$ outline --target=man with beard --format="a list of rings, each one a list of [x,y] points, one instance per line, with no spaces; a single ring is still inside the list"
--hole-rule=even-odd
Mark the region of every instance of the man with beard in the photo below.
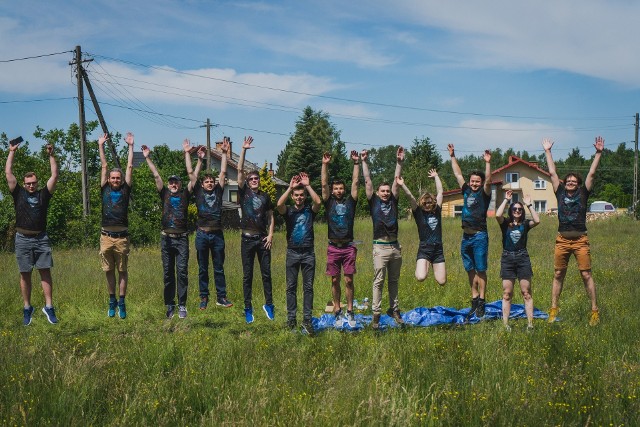
[[[345,290],[347,305],[346,318],[350,327],[356,327],[356,322],[353,308],[354,292],[353,277],[356,272],[356,264],[357,248],[353,244],[353,231],[355,212],[358,196],[358,187],[360,156],[355,150],[350,152],[353,166],[351,189],[350,193],[346,194],[344,180],[334,179],[329,187],[328,176],[328,166],[331,161],[332,155],[327,152],[323,154],[321,173],[322,195],[328,227],[328,239],[326,275],[331,276],[333,305],[336,325],[341,327],[344,315],[340,304],[341,298],[341,268],[344,272]]]
[[[24,303],[23,314],[23,324],[26,326],[31,324],[34,309],[31,303],[32,279],[32,272],[34,268],[39,271],[45,302],[45,306],[42,310],[50,323],[54,324],[58,322],[52,300],[52,284],[51,269],[53,265],[51,245],[46,231],[48,206],[58,179],[58,167],[55,159],[53,145],[47,145],[46,149],[49,156],[51,175],[44,188],[38,190],[38,180],[36,174],[32,172],[25,174],[22,186],[18,184],[12,170],[15,154],[19,147],[20,142],[9,143],[9,152],[5,167],[5,174],[10,192],[14,200],[16,219],[15,252],[20,274],[20,287]]]
[[[109,137],[106,133],[98,138],[99,151],[101,162],[101,184],[102,212],[100,246],[101,266],[106,275],[109,298],[108,317],[115,317],[117,307],[120,319],[125,319],[127,315],[125,302],[128,280],[128,256],[130,249],[128,226],[128,208],[130,199],[132,179],[134,135],[129,131],[125,138],[128,148],[128,161],[123,183],[123,173],[121,169],[115,168],[109,171],[104,149],[104,145]],[[116,277],[115,272],[117,268],[119,275],[119,300],[116,300]]]
[[[188,208],[192,185],[190,181],[186,189],[182,188],[181,178],[176,175],[169,176],[166,187],[150,157],[151,151],[147,146],[143,144],[142,153],[153,176],[162,204],[161,256],[163,265],[164,291],[164,303],[167,309],[166,316],[169,320],[174,317],[176,307],[175,300],[177,289],[178,312],[180,320],[187,317],[188,266],[189,252],[188,229]],[[187,169],[190,169],[191,159],[189,154],[190,146],[189,141],[185,140],[183,144]]]

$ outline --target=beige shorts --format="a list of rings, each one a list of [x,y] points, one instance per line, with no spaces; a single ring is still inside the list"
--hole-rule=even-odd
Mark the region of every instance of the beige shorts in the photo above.
[[[566,238],[559,234],[558,234],[556,238],[554,256],[554,268],[557,270],[563,270],[567,269],[569,260],[572,254],[575,256],[579,271],[591,270],[591,261],[589,240],[587,235],[580,236],[575,238]]]
[[[117,268],[118,272],[126,272],[128,268],[128,258],[130,247],[129,237],[113,238],[105,235],[101,235],[100,240],[100,250],[101,266],[103,271],[112,271]]]

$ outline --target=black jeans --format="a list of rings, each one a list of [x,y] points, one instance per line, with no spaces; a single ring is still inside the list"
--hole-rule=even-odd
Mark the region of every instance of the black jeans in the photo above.
[[[298,274],[301,269],[302,272],[303,302],[303,320],[310,321],[312,317],[313,301],[313,288],[315,273],[315,266],[316,262],[313,246],[306,248],[288,248],[286,256],[286,290],[287,316],[289,320],[295,320],[297,312],[297,294]]]
[[[243,271],[243,284],[244,302],[245,308],[252,308],[252,287],[254,264],[255,257],[257,256],[260,266],[265,299],[265,304],[269,305],[273,304],[272,295],[271,266],[271,250],[265,248],[262,240],[262,236],[254,238],[248,238],[242,235],[241,246],[241,252]]]
[[[176,269],[177,271],[177,287],[178,305],[186,305],[187,298],[188,278],[189,241],[187,236],[184,237],[174,238],[167,236],[161,236],[161,255],[163,264],[164,276],[164,301],[165,305],[175,305],[176,285]]]
[[[226,298],[226,282],[224,270],[225,250],[225,242],[223,232],[220,230],[208,233],[198,230],[196,233],[195,244],[199,268],[199,291],[200,297],[209,297],[209,276],[208,272],[209,262],[209,254],[213,262],[213,273],[216,290],[217,299]]]

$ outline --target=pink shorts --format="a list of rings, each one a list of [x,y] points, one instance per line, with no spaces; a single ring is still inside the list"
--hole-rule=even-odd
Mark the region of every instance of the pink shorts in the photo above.
[[[345,275],[351,275],[356,273],[356,262],[357,248],[351,244],[344,247],[339,247],[329,244],[327,251],[327,260],[326,275],[331,276],[336,276],[340,275],[341,267]]]

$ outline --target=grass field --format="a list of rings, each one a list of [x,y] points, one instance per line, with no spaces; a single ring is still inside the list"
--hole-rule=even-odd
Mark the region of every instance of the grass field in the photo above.
[[[271,322],[258,310],[255,324],[246,325],[243,318],[239,233],[226,232],[227,250],[226,272],[232,308],[198,310],[197,265],[192,244],[188,319],[164,320],[162,269],[158,247],[132,250],[127,320],[106,318],[107,292],[96,249],[54,250],[54,302],[61,323],[49,326],[40,310],[43,298],[39,285],[34,286],[33,303],[37,310],[32,325],[23,328],[17,269],[13,254],[0,253],[0,281],[5,299],[0,323],[0,425],[328,425],[488,425],[571,425],[640,426],[640,323],[638,314],[640,258],[636,255],[640,223],[619,216],[588,224],[602,321],[595,329],[588,326],[590,307],[573,260],[560,304],[562,321],[551,325],[536,319],[534,333],[525,333],[526,320],[512,322],[513,332],[505,332],[499,320],[461,327],[406,328],[377,334],[367,329],[358,333],[326,331],[313,338],[285,330],[284,232],[276,235],[272,262],[276,320]],[[460,221],[451,219],[443,224],[449,283],[441,289],[430,276],[425,283],[417,283],[413,276],[417,243],[414,221],[402,221],[400,236],[404,257],[400,287],[400,304],[403,311],[422,306],[469,307],[470,292],[459,255]],[[556,218],[542,217],[542,224],[528,235],[534,271],[533,294],[536,308],[549,309]],[[367,242],[359,246],[355,298],[371,297],[371,220],[362,220],[357,223],[356,238]],[[323,275],[326,256],[326,224],[316,226],[317,258],[314,317],[320,315],[330,297],[329,279]],[[499,259],[501,248],[497,223],[491,219],[488,301],[500,299]],[[264,302],[260,283],[254,283],[254,306],[259,308]],[[523,302],[517,294],[513,303]]]

